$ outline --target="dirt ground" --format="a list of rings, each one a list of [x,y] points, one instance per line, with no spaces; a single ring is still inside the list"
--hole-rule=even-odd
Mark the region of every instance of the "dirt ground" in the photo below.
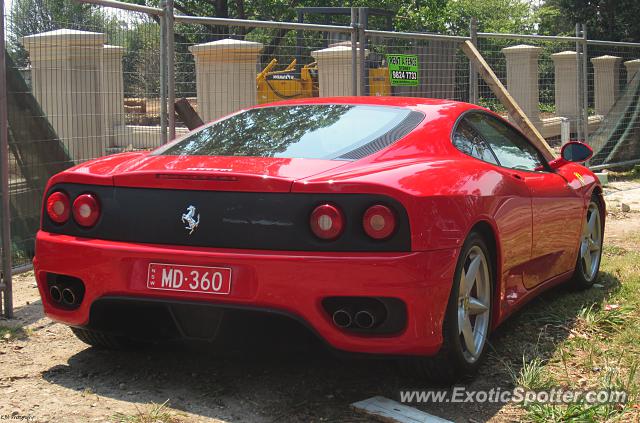
[[[131,421],[125,417],[148,411],[151,403],[161,404],[167,402],[171,416],[189,422],[370,421],[368,417],[353,412],[348,404],[377,395],[397,399],[399,389],[425,389],[431,387],[402,375],[394,361],[341,358],[327,352],[304,331],[272,331],[277,326],[259,322],[235,333],[226,333],[221,342],[212,345],[174,344],[131,352],[111,352],[91,348],[76,339],[67,327],[54,323],[43,315],[38,293],[32,272],[15,277],[15,320],[0,320],[0,325],[23,329],[0,340],[0,420],[21,419],[42,422],[84,422]],[[606,191],[609,214],[605,241],[623,244],[637,242],[640,234],[640,182],[621,182],[612,184]],[[496,421],[511,421],[518,418],[518,410],[508,405],[471,403],[451,405],[427,405],[419,407],[440,417],[463,422]],[[503,371],[496,371],[501,361],[491,356],[477,377],[466,385],[470,390],[509,385],[510,381]],[[496,344],[505,344],[514,328],[508,324],[497,336]],[[621,202],[629,205],[632,212],[621,212]]]

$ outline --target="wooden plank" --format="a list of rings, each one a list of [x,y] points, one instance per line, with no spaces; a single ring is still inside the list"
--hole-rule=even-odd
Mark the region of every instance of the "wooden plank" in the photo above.
[[[175,110],[179,117],[185,124],[190,131],[204,125],[202,120],[186,98],[182,98],[175,102]]]
[[[451,421],[440,418],[381,396],[377,396],[351,404],[351,407],[356,411],[368,414],[381,421],[389,423],[452,423]]]
[[[479,52],[470,41],[465,41],[462,45],[462,49],[492,91],[508,111],[510,117],[519,128],[541,151],[547,160],[551,160],[555,159],[555,154],[549,145],[525,114],[495,74]]]

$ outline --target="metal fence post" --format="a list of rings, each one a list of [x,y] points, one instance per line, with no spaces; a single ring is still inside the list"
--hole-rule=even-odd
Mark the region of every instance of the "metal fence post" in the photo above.
[[[560,117],[561,136],[561,145],[564,145],[570,141],[570,127],[571,127],[569,119],[565,117]]]
[[[175,27],[174,16],[174,0],[166,0],[165,18],[166,32],[166,47],[167,51],[166,56],[167,60],[166,62],[167,70],[166,74],[167,78],[167,86],[168,94],[167,98],[168,104],[167,110],[168,116],[169,142],[176,138],[175,121],[175,44],[174,31]]]
[[[358,18],[357,7],[351,7],[351,42],[352,56],[351,58],[352,64],[351,68],[352,72],[352,95],[357,97],[358,93],[358,78],[357,55],[357,50],[358,24],[357,22]]]
[[[587,29],[586,24],[582,24],[582,36],[583,40],[582,45],[582,51],[583,55],[582,60],[582,92],[583,90],[582,99],[583,100],[582,107],[583,136],[584,142],[588,144],[589,140],[588,119],[588,106],[589,102],[588,91],[588,48]]]
[[[470,60],[469,65],[469,102],[474,104],[478,104],[478,74],[474,64]],[[470,36],[472,44],[477,48],[478,44],[477,31],[477,24],[478,22],[476,18],[472,16],[470,23]]]
[[[360,7],[359,10],[358,24],[359,34],[359,57],[360,61],[359,66],[360,86],[359,95],[362,96],[366,95],[366,58],[365,51],[367,46],[366,39],[366,26],[367,22],[366,13],[366,8]]]
[[[160,124],[161,128],[160,132],[161,136],[161,144],[167,144],[167,68],[167,24],[166,13],[167,9],[165,0],[161,0],[160,6],[164,13],[160,17]]]
[[[576,72],[577,76],[576,81],[576,102],[579,112],[576,118],[576,135],[578,140],[584,140],[584,136],[583,131],[584,127],[582,122],[584,115],[582,108],[584,103],[582,99],[583,93],[583,70],[581,57],[583,56],[582,49],[583,45],[581,41],[576,41],[576,65],[577,67]],[[575,31],[576,37],[581,38],[581,24],[576,22]]]
[[[0,0],[0,44],[1,48],[0,55],[0,158],[1,212],[1,233],[2,241],[1,246],[2,260],[2,280],[0,280],[0,284],[3,295],[4,315],[8,318],[13,318],[12,274],[11,227],[10,229],[11,215],[9,192],[9,165],[8,128],[7,106],[6,63],[5,34],[4,1]]]

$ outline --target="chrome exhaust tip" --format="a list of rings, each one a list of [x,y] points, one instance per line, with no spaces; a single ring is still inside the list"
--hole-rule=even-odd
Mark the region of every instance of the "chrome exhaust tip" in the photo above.
[[[53,301],[57,303],[60,303],[62,299],[62,293],[60,289],[57,285],[52,285],[49,290],[50,296]]]
[[[62,298],[63,302],[67,305],[75,305],[76,301],[76,296],[72,290],[68,288],[65,288],[62,292]]]
[[[354,318],[356,324],[359,328],[368,329],[372,328],[376,322],[374,315],[370,312],[366,310],[361,310],[356,313]]]
[[[351,313],[344,309],[339,309],[333,313],[332,318],[334,324],[339,327],[344,328],[349,327],[352,323],[352,318]]]

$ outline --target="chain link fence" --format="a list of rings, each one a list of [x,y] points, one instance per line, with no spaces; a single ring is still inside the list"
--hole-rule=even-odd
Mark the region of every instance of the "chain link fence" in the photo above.
[[[589,41],[587,55],[588,71],[587,75],[589,120],[598,123],[591,131],[590,143],[596,153],[589,164],[594,170],[619,165],[628,165],[640,163],[640,76],[637,71],[640,67],[640,48],[639,44]]]
[[[46,181],[51,175],[84,161],[113,153],[155,148],[201,122],[213,120],[242,108],[279,100],[348,95],[425,97],[475,102],[506,116],[505,109],[471,67],[459,45],[471,39],[497,75],[547,140],[559,146],[562,121],[568,119],[573,138],[587,138],[597,152],[592,164],[602,166],[640,159],[639,77],[633,75],[640,66],[640,44],[585,41],[582,32],[576,37],[546,37],[526,35],[476,33],[472,24],[471,36],[447,36],[435,34],[397,32],[365,27],[366,10],[353,8],[340,25],[256,21],[186,16],[173,13],[171,0],[162,2],[158,8],[105,0],[14,0],[4,19],[7,101],[5,107],[8,125],[7,156],[0,166],[7,178],[3,191],[3,223],[10,223],[11,238],[3,237],[3,269],[28,270],[34,253],[34,238],[37,231]],[[417,73],[410,83],[395,82],[393,69],[399,56],[409,57]],[[10,272],[4,272],[4,290],[10,291]]]
[[[543,136],[551,143],[559,141],[561,118],[568,118],[572,133],[576,139],[579,131],[580,108],[577,102],[577,62],[575,41],[564,37],[548,37],[508,38],[494,34],[479,34],[477,47],[494,72]],[[508,113],[482,79],[478,85],[478,104],[488,108],[506,117]]]
[[[50,176],[78,163],[119,151],[151,148],[159,145],[160,133],[160,28],[156,15],[49,0],[38,2],[16,0],[6,18],[6,63],[9,136],[9,192],[11,212],[12,265],[17,268],[28,267],[33,256],[34,237],[39,225],[40,211],[45,185]],[[36,14],[32,7],[37,4]]]

